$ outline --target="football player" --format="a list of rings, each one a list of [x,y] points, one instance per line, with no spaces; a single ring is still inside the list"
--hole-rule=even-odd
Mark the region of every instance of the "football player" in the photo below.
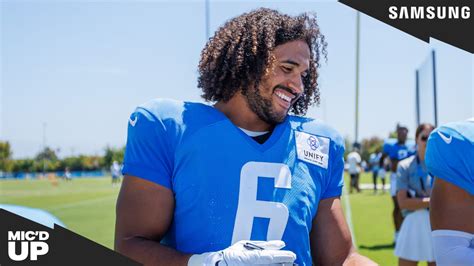
[[[408,130],[405,126],[401,126],[397,125],[397,139],[387,139],[384,141],[383,150],[384,155],[388,157],[390,161],[390,168],[391,172],[390,179],[390,191],[392,199],[394,206],[392,214],[394,223],[395,229],[394,241],[396,242],[399,230],[400,230],[403,219],[396,195],[396,190],[397,170],[398,162],[411,156],[415,154],[416,151],[414,143],[407,143],[407,138]]]
[[[426,156],[426,162],[429,172],[435,176],[430,205],[430,216],[435,258],[437,265],[474,265],[474,117],[469,120],[461,122],[449,123],[436,129],[429,137]]]
[[[320,101],[316,72],[321,56],[326,54],[326,43],[314,16],[306,14],[293,17],[268,9],[259,9],[232,19],[219,29],[206,45],[201,55],[198,85],[203,91],[203,98],[214,105],[158,99],[139,106],[130,118],[123,172],[125,176],[117,203],[116,250],[146,265],[263,265],[287,264],[355,265],[373,262],[355,252],[341,207],[340,198],[343,184],[344,154],[343,139],[336,131],[319,121],[289,114],[303,115],[311,103]]]

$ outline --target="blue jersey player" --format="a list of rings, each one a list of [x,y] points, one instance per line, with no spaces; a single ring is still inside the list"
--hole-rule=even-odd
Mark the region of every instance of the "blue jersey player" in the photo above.
[[[321,55],[325,54],[325,42],[314,17],[306,14],[291,17],[270,9],[260,9],[229,20],[208,42],[201,55],[198,85],[203,91],[203,98],[215,105],[167,100],[153,100],[138,107],[130,117],[123,172],[125,176],[117,203],[116,250],[146,265],[291,265],[295,262],[299,265],[341,265],[345,262],[354,265],[371,265],[371,261],[355,252],[340,204],[342,186],[344,142],[338,133],[319,121],[287,114],[304,114],[311,103],[319,101],[316,70]]]
[[[395,228],[395,236],[394,238],[396,243],[399,230],[400,230],[403,218],[398,202],[396,195],[397,191],[396,185],[397,175],[397,170],[398,162],[411,156],[416,153],[416,148],[414,143],[407,140],[408,131],[407,127],[403,126],[397,125],[397,139],[390,138],[385,140],[383,146],[383,150],[384,156],[388,157],[390,161],[390,167],[391,171],[390,180],[390,191],[392,199],[394,206],[392,213],[393,220]]]
[[[430,206],[432,233],[435,257],[437,265],[474,265],[474,117],[469,120],[461,122],[449,123],[436,129],[431,134],[428,141],[426,156],[426,164],[428,169],[435,177]]]

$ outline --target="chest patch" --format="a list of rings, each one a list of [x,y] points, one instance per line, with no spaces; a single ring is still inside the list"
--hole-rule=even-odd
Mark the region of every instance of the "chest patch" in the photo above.
[[[298,159],[321,167],[327,170],[329,158],[329,153],[330,139],[326,137],[322,137],[314,135],[309,134],[304,132],[295,131],[295,135],[297,151],[297,155]]]

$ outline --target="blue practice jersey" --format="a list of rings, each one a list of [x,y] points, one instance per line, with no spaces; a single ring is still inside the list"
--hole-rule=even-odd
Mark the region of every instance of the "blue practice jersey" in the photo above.
[[[194,254],[225,249],[239,240],[283,240],[286,244],[285,249],[293,251],[297,256],[298,265],[312,265],[309,234],[320,200],[340,196],[343,184],[344,152],[343,139],[337,132],[318,121],[288,115],[283,123],[277,124],[267,142],[259,144],[233,124],[225,115],[213,107],[204,104],[163,100],[154,100],[137,108],[130,118],[123,173],[143,178],[172,190],[175,197],[174,218],[170,229],[162,242],[182,252]]]
[[[427,146],[426,157],[426,164],[430,173],[435,176],[453,184],[465,190],[472,195],[474,195],[474,120],[461,122],[449,123],[434,130],[430,135]]]
[[[383,148],[383,152],[388,155],[391,160],[396,160],[400,161],[413,155],[416,153],[416,146],[415,142],[411,140],[407,140],[404,145],[399,144],[397,139],[391,138],[384,140]]]

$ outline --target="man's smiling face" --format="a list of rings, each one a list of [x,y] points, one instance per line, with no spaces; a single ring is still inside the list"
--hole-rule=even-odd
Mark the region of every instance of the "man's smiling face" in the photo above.
[[[310,52],[309,47],[305,41],[297,40],[282,44],[277,46],[272,53],[275,59],[264,77],[257,90],[250,88],[247,93],[247,101],[250,108],[263,121],[271,125],[282,122],[285,118],[289,110],[302,94],[304,90],[303,80],[307,73],[309,67],[310,57]]]

